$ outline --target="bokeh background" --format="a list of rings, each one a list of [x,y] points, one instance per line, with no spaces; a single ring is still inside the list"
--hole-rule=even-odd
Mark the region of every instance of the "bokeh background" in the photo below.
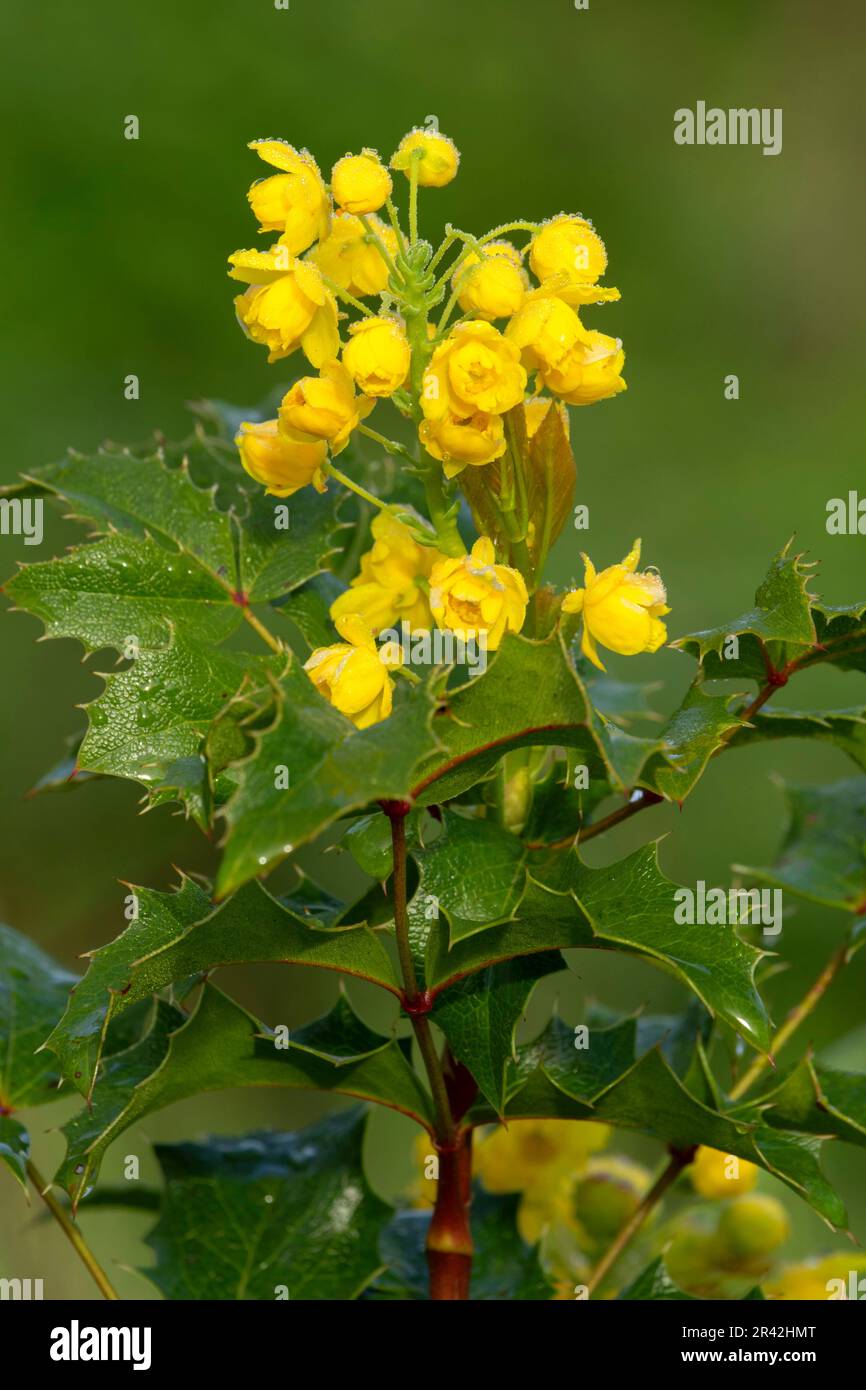
[[[245,142],[274,134],[311,148],[325,171],[344,151],[371,144],[387,156],[407,129],[434,113],[464,155],[459,179],[422,200],[423,231],[433,240],[448,221],[477,232],[516,216],[538,219],[565,209],[590,215],[605,238],[622,303],[586,311],[586,321],[626,341],[628,394],[572,416],[581,501],[590,505],[591,532],[561,538],[554,577],[575,578],[584,545],[604,565],[621,557],[637,533],[670,587],[672,636],[727,619],[747,607],[770,558],[791,534],[822,564],[818,586],[830,601],[851,601],[866,590],[866,538],[826,535],[826,501],[866,482],[854,408],[862,406],[862,374],[854,365],[863,341],[862,10],[856,0],[726,0],[594,0],[581,12],[568,0],[294,0],[282,11],[269,0],[151,0],[147,5],[91,0],[85,8],[39,0],[4,9],[5,301],[2,330],[4,421],[0,482],[76,447],[186,431],[184,401],[209,396],[252,404],[277,378],[234,325],[225,255],[256,240],[244,192],[264,171]],[[58,759],[100,684],[73,642],[38,643],[35,619],[13,614],[0,630],[0,916],[72,965],[78,953],[109,940],[123,927],[120,879],[168,888],[173,864],[208,871],[214,852],[167,808],[141,818],[133,785],[105,783],[27,801],[27,789]],[[664,807],[605,841],[595,860],[617,857],[648,833],[670,829],[662,864],[679,881],[728,882],[731,862],[770,863],[780,836],[784,803],[773,775],[814,782],[852,775],[840,753],[799,744],[771,744],[717,762],[680,815]],[[141,1154],[145,1180],[155,1176],[149,1141],[268,1125],[293,1128],[323,1113],[319,1098],[240,1092],[188,1102],[150,1119],[111,1150],[104,1175],[119,1182],[124,1154]],[[46,1278],[46,1296],[91,1298],[96,1292],[57,1230],[0,1175],[0,1273]],[[680,148],[673,143],[673,112],[702,98],[709,104],[784,108],[784,150],[774,159],[753,147]],[[552,987],[575,1019],[587,994],[619,1006],[678,1007],[682,991],[650,967],[584,953]],[[325,1009],[336,988],[333,977],[254,967],[222,981],[264,1017],[296,1026]],[[845,926],[839,915],[798,904],[779,947],[790,968],[768,987],[777,1019],[812,979]],[[866,1066],[865,958],[857,961],[805,1031],[829,1061]],[[96,1211],[84,1216],[86,1231],[126,1297],[154,1296],[132,1267],[147,1262],[145,1217]],[[411,1125],[377,1115],[370,1161],[374,1184],[388,1195],[409,1179]],[[866,699],[863,677],[816,671],[799,679],[791,704],[851,705]],[[827,1165],[850,1205],[855,1232],[866,1237],[865,1156],[837,1146]],[[672,707],[690,677],[687,658],[666,652],[619,664],[619,674],[668,682],[659,708]],[[3,577],[21,560],[45,559],[75,539],[75,528],[52,517],[40,551],[0,537]],[[795,1225],[785,1255],[841,1247],[802,1203],[784,1195]],[[65,1101],[31,1115],[38,1163],[50,1171],[62,1148],[53,1127],[69,1112]],[[346,857],[307,855],[306,866],[357,887]],[[350,993],[372,1022],[380,1002],[359,986]],[[130,371],[141,377],[141,399],[125,401],[122,382]],[[659,1147],[631,1140],[620,1147],[656,1163]],[[723,398],[726,374],[740,376],[740,400]],[[139,116],[140,140],[122,138],[126,115]]]

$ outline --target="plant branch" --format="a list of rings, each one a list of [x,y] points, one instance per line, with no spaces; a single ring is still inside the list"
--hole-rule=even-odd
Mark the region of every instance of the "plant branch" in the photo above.
[[[34,1187],[69,1240],[96,1283],[105,1299],[111,1301],[119,1301],[119,1296],[87,1244],[78,1226],[74,1224],[64,1207],[59,1203],[52,1190],[32,1161],[28,1161],[26,1167],[27,1174]]]
[[[652,1211],[657,1206],[684,1168],[692,1162],[696,1150],[692,1148],[672,1151],[671,1157],[629,1220],[622,1228],[592,1272],[587,1287],[590,1295],[595,1291],[613,1267]]]
[[[784,1023],[772,1038],[768,1054],[758,1054],[752,1064],[729,1091],[729,1100],[739,1100],[748,1092],[796,1031],[811,1014],[839,972],[848,962],[851,952],[850,942],[846,940],[832,954],[816,979],[801,1000],[789,1013]],[[601,1259],[593,1272],[588,1286],[591,1294],[610,1271],[624,1250],[638,1232],[651,1211],[682,1171],[692,1160],[694,1153],[694,1149],[687,1151],[674,1151],[671,1158],[650,1191]],[[683,1162],[683,1153],[690,1155]]]

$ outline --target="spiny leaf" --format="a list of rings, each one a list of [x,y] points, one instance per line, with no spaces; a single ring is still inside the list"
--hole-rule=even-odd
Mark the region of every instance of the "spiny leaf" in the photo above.
[[[229,832],[216,890],[221,898],[271,866],[347,812],[358,811],[381,799],[407,800],[421,764],[439,744],[430,726],[435,701],[428,687],[397,691],[392,715],[385,721],[360,731],[320,695],[299,663],[294,661],[278,685],[274,724],[258,738],[254,753],[237,768],[240,787],[224,809]],[[274,772],[282,766],[288,770],[288,788],[276,789]]]
[[[680,1149],[702,1144],[756,1163],[798,1192],[831,1226],[845,1227],[845,1206],[824,1177],[818,1161],[820,1141],[807,1135],[772,1129],[763,1122],[759,1106],[722,1114],[695,1097],[673,1071],[658,1042],[648,1047],[638,1019],[631,1017],[604,1029],[591,1029],[587,1048],[577,1049],[573,1032],[556,1018],[536,1042],[518,1050],[518,1061],[509,1065],[506,1082],[505,1119],[542,1118],[594,1120],[647,1133]],[[474,1123],[486,1123],[493,1117],[488,1108],[477,1103],[469,1116]]]
[[[106,1060],[90,1109],[82,1112],[62,1128],[69,1148],[57,1179],[77,1202],[96,1177],[104,1153],[113,1140],[141,1118],[179,1100],[204,1092],[243,1086],[273,1086],[340,1093],[379,1103],[406,1113],[429,1129],[432,1125],[429,1098],[398,1042],[381,1036],[376,1049],[366,1044],[361,1054],[332,1059],[321,1044],[323,1029],[319,1029],[319,1044],[312,1048],[289,1041],[287,1047],[278,1047],[266,1027],[212,985],[205,985],[194,1013],[180,1025],[158,1003],[153,1029],[141,1043]],[[345,1025],[342,1012],[327,1030],[332,1038]]]
[[[443,1030],[453,1054],[472,1074],[480,1090],[499,1113],[504,1106],[505,1065],[514,1056],[516,1028],[524,1014],[530,997],[539,979],[564,968],[564,963],[558,951],[521,957],[480,971],[458,982],[451,988],[438,996],[431,1018]]]
[[[222,965],[262,961],[314,966],[364,978],[398,995],[401,988],[381,936],[363,927],[347,929],[322,926],[313,893],[303,883],[292,906],[276,901],[260,883],[251,883],[215,910],[205,892],[187,877],[176,892],[167,893],[135,887],[139,916],[120,936],[92,954],[89,970],[71,997],[65,1013],[45,1044],[60,1056],[64,1071],[83,1094],[89,1094],[95,1081],[107,1029],[135,1004],[178,981],[206,974]]]
[[[802,657],[815,645],[817,638],[811,607],[814,600],[808,589],[810,573],[801,556],[790,554],[790,541],[773,561],[765,578],[756,592],[754,607],[725,624],[679,638],[671,645],[689,652],[701,662],[708,678],[731,678],[750,677],[761,683],[766,679],[768,656],[776,670],[782,669],[790,660]],[[736,636],[739,648],[737,656],[724,657],[726,639]]]
[[[820,786],[788,786],[784,788],[788,809],[788,825],[777,862],[769,867],[734,866],[741,872],[805,898],[859,915],[866,912],[866,779],[861,777]]]
[[[76,982],[76,977],[63,968],[31,941],[11,928],[0,925],[0,1114],[25,1106],[43,1104],[56,1099],[59,1079],[53,1057],[37,1050],[66,1004],[70,989]]]
[[[146,1240],[156,1254],[156,1266],[143,1272],[171,1300],[344,1300],[357,1298],[382,1269],[377,1239],[392,1211],[370,1188],[364,1175],[361,1156],[365,1119],[363,1110],[350,1110],[293,1134],[258,1132],[235,1138],[211,1138],[200,1143],[158,1144],[155,1150],[167,1183],[159,1221]]]
[[[838,748],[853,760],[861,770],[866,771],[866,705],[842,709],[819,711],[805,711],[783,708],[762,710],[754,716],[749,725],[744,726],[730,742],[732,747],[738,747],[762,741],[784,738],[801,738],[828,743]]]
[[[781,1084],[762,1095],[758,1103],[762,1106],[765,1121],[772,1126],[819,1135],[832,1135],[860,1146],[866,1146],[866,1074],[841,1071],[816,1064],[810,1055],[799,1062]]]

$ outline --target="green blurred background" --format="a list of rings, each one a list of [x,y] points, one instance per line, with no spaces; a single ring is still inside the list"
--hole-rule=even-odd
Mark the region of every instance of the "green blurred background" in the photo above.
[[[225,255],[256,240],[244,192],[264,171],[245,143],[273,134],[311,148],[325,172],[344,151],[369,144],[388,156],[405,130],[435,113],[464,156],[457,181],[422,198],[423,231],[437,239],[446,221],[479,232],[514,217],[538,219],[565,209],[590,215],[606,240],[621,304],[586,311],[586,322],[625,339],[627,395],[573,415],[579,498],[590,506],[590,535],[564,535],[555,556],[555,578],[575,578],[584,545],[602,565],[622,557],[636,533],[669,585],[672,636],[724,620],[747,607],[771,556],[791,534],[822,563],[818,588],[834,603],[864,597],[866,539],[825,534],[826,501],[866,482],[854,422],[863,376],[852,368],[863,337],[862,45],[865,27],[858,2],[595,0],[581,13],[567,0],[437,0],[294,0],[282,11],[269,0],[151,0],[147,6],[92,0],[83,8],[40,0],[3,12],[7,306],[2,330],[5,436],[0,483],[75,446],[185,431],[184,401],[209,395],[249,405],[275,384],[275,371],[235,327]],[[215,853],[167,808],[139,818],[134,786],[102,784],[26,801],[27,789],[55,762],[100,684],[72,641],[38,644],[34,619],[3,616],[0,724],[0,916],[69,963],[123,928],[121,879],[166,888],[174,865],[208,871]],[[727,882],[731,862],[769,863],[781,834],[782,800],[773,773],[813,782],[852,775],[840,753],[798,744],[773,744],[716,763],[680,815],[663,807],[604,843],[594,862],[616,857],[651,831],[674,830],[661,851],[665,869],[683,882]],[[155,1176],[148,1141],[267,1125],[294,1128],[323,1112],[319,1098],[237,1092],[177,1106],[130,1132],[109,1155],[104,1178],[119,1182],[124,1154],[141,1154],[145,1179]],[[96,1292],[57,1231],[0,1176],[0,1273],[45,1278],[47,1297],[93,1297]],[[566,1016],[578,1018],[586,994],[619,1006],[678,1007],[682,991],[648,966],[584,954],[542,996],[560,992]],[[673,112],[702,98],[709,104],[784,108],[784,150],[774,159],[752,147],[680,148],[673,143]],[[335,980],[285,969],[250,969],[223,981],[267,1020],[297,1026],[328,1006]],[[790,967],[768,990],[777,1020],[813,977],[844,927],[839,916],[799,903],[779,946]],[[857,961],[805,1032],[837,1065],[866,1066],[865,958]],[[150,1297],[148,1285],[122,1267],[146,1263],[144,1217],[92,1212],[83,1225],[126,1297]],[[386,1195],[409,1178],[411,1125],[377,1115],[370,1173]],[[862,677],[815,671],[801,678],[789,702],[852,705],[866,697]],[[618,664],[619,674],[669,682],[661,708],[671,707],[687,683],[692,663],[666,652]],[[849,1203],[855,1231],[866,1236],[863,1154],[838,1148],[827,1164]],[[1,570],[51,555],[75,539],[75,528],[52,517],[40,551],[0,537]],[[841,1247],[801,1202],[784,1195],[796,1225],[785,1254]],[[67,1102],[31,1114],[39,1165],[51,1170]],[[345,859],[306,853],[304,864],[357,886]],[[352,998],[371,1021],[383,1021],[378,998],[353,985]],[[631,1140],[620,1146],[654,1164],[659,1147]],[[140,401],[123,400],[127,373],[141,377]],[[726,374],[740,376],[740,400],[723,398]],[[126,115],[139,116],[140,140],[122,138]]]

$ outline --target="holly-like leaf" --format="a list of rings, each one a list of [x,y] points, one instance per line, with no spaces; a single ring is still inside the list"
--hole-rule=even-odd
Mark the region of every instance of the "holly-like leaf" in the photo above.
[[[841,1071],[816,1064],[810,1055],[800,1061],[782,1083],[761,1096],[759,1103],[764,1109],[764,1119],[772,1126],[819,1135],[831,1135],[860,1146],[866,1146],[866,1075]]]
[[[320,695],[299,663],[294,661],[278,685],[274,723],[257,740],[255,752],[238,767],[239,787],[224,809],[229,832],[217,886],[218,895],[224,897],[255,875],[263,873],[345,813],[362,810],[381,799],[408,800],[419,766],[439,744],[430,727],[435,699],[427,686],[395,691],[394,711],[387,720],[360,731]],[[283,789],[276,786],[275,771],[285,767],[289,785]]]
[[[45,1043],[61,1058],[64,1072],[85,1096],[92,1092],[107,1032],[131,1007],[180,980],[206,975],[221,965],[266,961],[323,968],[369,980],[398,995],[401,988],[381,936],[364,927],[331,929],[320,922],[313,894],[302,885],[292,906],[277,901],[258,883],[251,883],[214,910],[207,894],[194,881],[184,877],[177,891],[169,893],[134,887],[138,916],[119,937],[91,954],[90,968],[70,999],[65,1014]]]
[[[59,1079],[55,1061],[48,1053],[37,1050],[67,1003],[67,996],[78,980],[26,937],[6,926],[0,925],[0,1115],[17,1109],[55,1101]]]
[[[504,1107],[505,1064],[515,1055],[515,1030],[524,1014],[530,997],[538,981],[551,973],[565,968],[559,952],[523,956],[478,972],[456,983],[438,997],[431,1017],[442,1030],[456,1059],[469,1069],[482,1093],[499,1113]]]
[[[861,777],[820,786],[785,786],[785,793],[788,809],[788,825],[777,862],[769,867],[734,866],[741,872],[807,899],[847,911],[857,916],[866,912],[866,779]]]
[[[290,621],[298,630],[311,650],[334,643],[336,636],[329,609],[346,586],[333,574],[326,572],[315,577],[295,590],[278,604],[275,611]]]
[[[673,973],[716,1015],[724,1019],[755,1046],[765,1050],[769,1042],[767,1014],[753,979],[761,953],[740,939],[733,926],[697,926],[678,923],[677,885],[660,873],[655,845],[646,846],[607,868],[591,869],[574,853],[533,853],[493,822],[464,819],[446,811],[443,836],[426,849],[413,851],[420,868],[420,883],[412,901],[416,951],[423,957],[425,986],[436,994],[458,979],[503,960],[535,952],[581,948],[617,949],[637,954]],[[439,916],[451,925],[447,936]]]
[[[731,747],[737,747],[763,741],[785,738],[800,738],[827,743],[840,749],[862,770],[866,772],[866,706],[857,706],[838,710],[805,711],[783,708],[762,710],[731,739]]]
[[[642,768],[639,779],[641,785],[657,792],[667,800],[682,802],[703,774],[711,757],[725,745],[726,737],[741,724],[740,718],[730,710],[731,696],[717,696],[707,693],[700,675],[692,684],[680,707],[666,723],[660,734],[656,747]]]
[[[633,1017],[604,1028],[591,1028],[587,1048],[575,1048],[575,1034],[556,1018],[536,1042],[518,1050],[518,1058],[507,1071],[505,1117],[593,1120],[650,1134],[678,1149],[703,1144],[751,1161],[777,1177],[806,1200],[829,1225],[843,1228],[847,1220],[843,1203],[823,1176],[818,1159],[821,1141],[804,1134],[774,1129],[763,1122],[760,1107],[745,1108],[735,1113],[722,1113],[694,1096],[672,1068],[660,1045],[656,1027],[644,1032],[645,1022]],[[478,1102],[469,1116],[474,1123],[486,1123],[495,1117],[489,1107]]]
[[[476,1188],[471,1209],[471,1221],[474,1252],[469,1297],[475,1301],[530,1301],[549,1300],[553,1293],[539,1263],[537,1249],[525,1244],[517,1229],[518,1195],[495,1196]],[[382,1261],[387,1267],[368,1294],[368,1298],[421,1301],[429,1298],[425,1245],[431,1213],[421,1210],[405,1210],[397,1213],[382,1233],[379,1244]]]
[[[104,946],[89,953],[90,965],[83,979],[75,981],[75,989],[66,992],[38,1041],[47,1049],[39,1055],[50,1061],[51,1051],[59,1058],[64,1076],[85,1096],[91,1096],[109,1028],[122,1013],[137,1001],[150,995],[154,989],[132,991],[130,987],[134,962],[168,940],[174,940],[190,925],[211,912],[209,897],[193,879],[184,878],[177,892],[161,893],[141,888],[132,889],[137,902],[136,917],[122,933]],[[58,1015],[65,1002],[65,1011],[58,1022]],[[179,972],[171,979],[181,979],[183,973]]]
[[[789,661],[803,658],[818,640],[811,609],[814,598],[809,592],[810,566],[803,564],[803,556],[790,553],[790,541],[775,559],[756,593],[754,607],[725,624],[679,638],[671,645],[691,653],[702,663],[707,678],[751,678],[763,683],[768,673],[768,660],[775,670],[782,670]],[[737,652],[728,642],[729,655],[725,655],[726,641],[732,637],[737,639]]]
[[[813,616],[816,624],[817,650],[802,664],[806,666],[825,661],[843,670],[855,670],[866,673],[866,601],[852,604],[835,606],[816,603],[813,607]]]
[[[339,1040],[347,1025],[344,1000],[326,1024],[318,1023],[313,1036],[300,1030],[298,1044],[290,1038],[287,1044],[214,986],[205,984],[195,1011],[178,1026],[176,1011],[169,1015],[164,1004],[158,1003],[151,1032],[135,1047],[106,1059],[91,1105],[62,1128],[69,1148],[57,1178],[76,1202],[95,1180],[106,1148],[136,1121],[179,1100],[204,1092],[247,1086],[272,1086],[329,1091],[379,1103],[407,1114],[429,1129],[432,1125],[429,1098],[399,1043],[353,1025],[352,1037],[362,1035],[362,1052],[348,1056]]]
[[[588,699],[557,633],[540,643],[518,636],[507,636],[498,651],[490,657],[487,671],[448,693],[445,711],[436,719],[436,732],[443,748],[426,762],[413,788],[413,796],[423,805],[449,800],[487,776],[506,751],[521,747],[563,746],[583,749],[598,758],[600,751],[588,726],[591,715]]]
[[[377,1240],[392,1211],[372,1190],[364,1176],[361,1153],[366,1115],[354,1108],[296,1133],[257,1132],[240,1137],[211,1138],[200,1143],[158,1144],[155,1150],[167,1184],[159,1221],[146,1239],[156,1256],[156,1266],[143,1271],[168,1300],[345,1300],[357,1298],[382,1270]]]
[[[0,1112],[0,1161],[9,1169],[24,1191],[28,1194],[27,1179],[27,1165],[30,1154],[30,1139],[27,1129],[16,1119]]]

